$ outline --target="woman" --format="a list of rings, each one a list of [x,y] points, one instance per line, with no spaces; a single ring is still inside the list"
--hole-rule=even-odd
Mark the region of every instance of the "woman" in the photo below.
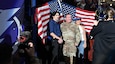
[[[115,57],[114,52],[115,54],[115,20],[114,22],[115,10],[114,9],[109,7],[108,9],[107,7],[106,14],[107,18],[106,16],[106,21],[101,21],[93,23],[95,24],[95,25],[91,31],[91,36],[93,36],[94,40],[94,47],[93,45],[94,50],[93,55],[93,59],[92,64],[112,64],[107,62],[109,61],[110,63],[109,59],[113,60],[111,59],[114,55]],[[111,63],[114,64],[115,64],[115,63]]]
[[[78,54],[78,58],[80,58],[80,64],[84,63],[83,62],[84,56],[84,48],[86,48],[86,32],[84,26],[81,25],[81,20],[79,19],[77,19],[76,23],[79,28],[81,37],[80,40],[80,42],[78,48],[78,52],[79,50]]]

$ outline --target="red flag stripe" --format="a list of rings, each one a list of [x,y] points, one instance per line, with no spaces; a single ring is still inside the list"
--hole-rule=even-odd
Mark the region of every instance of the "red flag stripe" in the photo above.
[[[89,15],[90,12],[90,15],[96,16],[95,15],[94,11],[85,10],[80,8],[75,8],[79,11],[82,11],[84,13],[82,14],[87,13],[85,15]]]

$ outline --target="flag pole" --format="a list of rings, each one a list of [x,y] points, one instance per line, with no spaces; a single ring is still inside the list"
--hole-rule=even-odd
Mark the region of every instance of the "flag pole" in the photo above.
[[[63,12],[62,7],[60,0],[58,0],[59,8],[60,6],[61,11],[60,15],[63,16]],[[61,1],[62,1],[63,0],[61,0]],[[63,17],[63,19],[64,19],[64,18]],[[63,22],[63,21],[62,20],[62,22]]]
[[[62,8],[60,0],[58,0],[59,5],[61,9],[62,12]]]

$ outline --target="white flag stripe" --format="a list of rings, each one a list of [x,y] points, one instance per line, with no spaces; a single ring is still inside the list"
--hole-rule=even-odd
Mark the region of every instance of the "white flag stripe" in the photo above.
[[[82,14],[87,15],[91,15],[95,16],[95,13],[83,12],[85,11],[79,10],[77,8],[76,12]]]
[[[40,20],[39,19],[38,26],[38,27],[42,25],[42,21]]]
[[[47,15],[45,16],[44,16],[40,19],[43,21],[48,20],[50,16],[51,15]]]
[[[43,29],[43,32],[47,30],[47,26],[46,25]]]
[[[82,15],[80,14],[76,14],[76,16],[82,18],[86,18],[95,19],[95,17],[91,16]]]
[[[94,24],[94,23],[82,22],[81,23],[81,24],[93,26]]]
[[[46,37],[47,35],[46,31],[43,35],[43,37]]]
[[[85,28],[86,32],[90,33],[91,29],[86,29]]]
[[[49,18],[47,21],[46,19],[42,25],[44,26],[47,25],[48,21],[49,23]]]
[[[41,10],[49,9],[49,5],[46,5],[38,8]]]
[[[38,28],[39,28],[38,32],[40,33],[43,30],[43,28],[41,28],[42,26],[40,27],[39,25]],[[40,25],[40,24],[39,24]]]
[[[83,26],[85,27],[83,28],[92,29],[92,26]]]
[[[96,21],[95,20],[83,18],[83,19],[80,20],[82,21],[92,22]]]
[[[40,16],[44,15],[49,14],[50,11],[48,10],[46,11],[42,11],[38,14],[42,15]]]

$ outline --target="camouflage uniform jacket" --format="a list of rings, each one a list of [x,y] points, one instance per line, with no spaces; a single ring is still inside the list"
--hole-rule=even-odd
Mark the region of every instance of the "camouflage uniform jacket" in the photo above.
[[[78,26],[74,23],[68,23],[64,22],[61,24],[61,28],[63,39],[65,42],[63,48],[63,52],[64,56],[68,56],[68,57],[72,56],[76,56],[76,54],[77,50],[75,49],[77,49],[75,44],[79,44],[80,40],[80,32]]]

